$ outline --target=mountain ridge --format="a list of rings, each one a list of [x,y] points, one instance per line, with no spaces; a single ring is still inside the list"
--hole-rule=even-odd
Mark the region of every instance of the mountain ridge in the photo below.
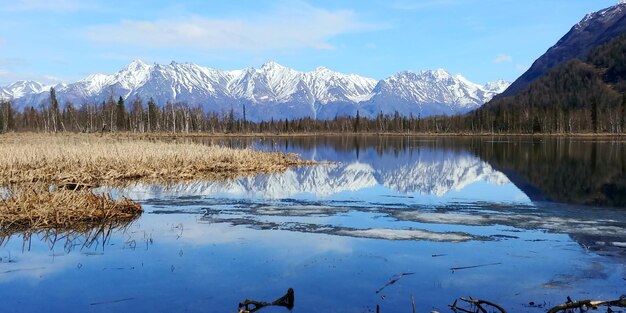
[[[422,116],[460,114],[479,107],[508,85],[505,81],[497,81],[482,85],[471,82],[460,75],[455,76],[442,69],[413,72],[403,71],[381,81],[355,74],[343,74],[321,66],[309,72],[301,72],[270,61],[258,68],[250,67],[238,70],[218,70],[191,63],[147,64],[140,60],[134,60],[114,74],[92,74],[83,79],[73,83],[48,86],[35,82],[19,82],[0,88],[0,97],[11,100],[18,110],[31,106],[36,106],[47,101],[49,88],[54,86],[60,103],[72,102],[76,107],[86,103],[100,103],[111,97],[129,99],[139,97],[146,101],[152,97],[160,106],[170,102],[185,102],[192,106],[199,105],[206,111],[225,113],[232,109],[240,117],[245,105],[248,120],[255,121],[286,118],[291,119],[307,117],[318,119],[332,119],[338,116],[355,116],[358,110],[362,116],[373,117],[380,113]]]
[[[541,56],[536,60],[528,70],[517,79],[503,92],[495,98],[513,96],[524,90],[530,83],[544,75],[551,69],[564,62],[576,58],[582,60],[586,60],[591,50],[596,47],[606,43],[620,34],[626,33],[626,2],[622,1],[618,4],[598,11],[587,14],[581,21],[576,24],[561,38]]]

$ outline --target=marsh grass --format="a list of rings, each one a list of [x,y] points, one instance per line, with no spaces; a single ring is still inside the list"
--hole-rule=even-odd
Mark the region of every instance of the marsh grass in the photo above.
[[[44,188],[37,188],[30,186],[11,191],[1,200],[0,219],[0,238],[7,237],[17,232],[36,232],[44,230],[70,230],[80,232],[86,232],[98,226],[107,225],[120,225],[128,223],[140,216],[143,210],[137,202],[125,198],[114,199],[108,194],[95,194],[90,190],[55,190],[51,191]]]
[[[199,179],[226,179],[244,175],[284,171],[289,167],[310,164],[293,155],[277,153],[268,153],[246,149],[239,150],[193,143],[176,143],[85,134],[9,134],[0,136],[0,239],[17,232],[30,233],[49,230],[86,232],[101,225],[123,224],[133,220],[142,213],[140,204],[128,199],[114,199],[108,194],[93,194],[92,188],[103,185],[120,186],[135,182],[142,182],[168,184]]]
[[[134,181],[144,181],[162,183],[169,183],[199,179],[219,179],[232,178],[243,175],[285,171],[288,167],[310,164],[297,158],[296,155],[263,152],[246,149],[239,150],[215,146],[210,146],[194,143],[179,143],[107,137],[100,137],[96,135],[65,135],[19,134],[0,137],[0,185],[4,186],[28,183],[47,183],[54,184],[75,183],[95,185],[117,185]]]

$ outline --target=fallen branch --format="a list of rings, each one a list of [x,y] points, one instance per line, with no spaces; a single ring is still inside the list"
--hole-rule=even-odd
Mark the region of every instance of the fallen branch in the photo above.
[[[463,301],[474,305],[482,311],[482,312],[486,312],[486,311],[482,306],[483,304],[488,305],[495,308],[501,312],[502,313],[506,313],[506,310],[499,305],[490,301],[477,299],[467,298],[460,297],[462,298],[459,298]]]
[[[246,299],[243,302],[239,303],[239,313],[250,313],[258,311],[264,307],[271,306],[282,306],[288,308],[290,311],[294,306],[294,290],[291,288],[289,288],[286,294],[276,300],[272,302],[268,302],[258,301]],[[252,308],[249,306],[254,306]]]
[[[607,306],[626,307],[626,298],[621,298],[617,300],[605,301],[600,301],[584,300],[568,302],[554,307],[550,309],[547,313],[554,313],[565,310],[570,309],[581,308],[584,306],[595,309],[600,306]]]
[[[499,262],[498,263],[494,263],[475,265],[471,266],[455,267],[450,268],[450,270],[454,272],[455,271],[457,270],[468,269],[476,268],[488,266],[499,265],[503,263]]]
[[[376,293],[380,293],[382,290],[391,285],[395,283],[403,277],[406,276],[415,274],[413,273],[402,273],[398,275],[393,277],[390,281],[376,291]]]

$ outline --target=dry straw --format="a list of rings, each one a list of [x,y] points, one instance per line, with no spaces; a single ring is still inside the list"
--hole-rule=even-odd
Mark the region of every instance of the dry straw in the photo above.
[[[12,135],[0,139],[0,185],[7,185],[40,182],[57,184],[76,183],[95,185],[106,184],[118,184],[130,181],[175,182],[196,179],[220,179],[266,172],[281,172],[289,167],[309,164],[293,155],[278,153],[269,153],[245,149],[241,150],[191,143],[167,143],[167,142],[99,137],[95,135]]]
[[[96,225],[115,224],[130,222],[139,216],[142,212],[142,208],[138,203],[124,198],[116,200],[111,198],[108,194],[101,194],[97,195],[88,190],[59,190],[51,191],[44,188],[37,188],[30,186],[8,192],[8,197],[2,198],[0,206],[0,237],[7,237],[14,233],[23,231],[34,232],[47,229],[68,230],[87,230]]]
[[[309,164],[293,155],[261,152],[247,149],[241,150],[191,143],[172,143],[133,139],[127,139],[85,134],[11,134],[0,136],[0,188],[5,188],[4,196],[0,191],[0,236],[8,236],[19,231],[31,232],[49,229],[88,229],[90,225],[130,221],[140,215],[142,210],[139,204],[127,199],[113,199],[107,194],[95,195],[90,189],[102,185],[121,185],[136,181],[170,183],[198,179],[222,179],[258,173],[283,171],[289,167]]]

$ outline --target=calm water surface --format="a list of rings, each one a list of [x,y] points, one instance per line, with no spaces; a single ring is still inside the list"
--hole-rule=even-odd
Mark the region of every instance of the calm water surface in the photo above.
[[[296,304],[292,312],[373,312],[378,304],[382,312],[411,312],[412,294],[420,312],[446,311],[456,297],[467,296],[495,301],[513,312],[541,312],[570,298],[616,299],[626,292],[626,143],[609,140],[516,138],[466,138],[462,139],[399,137],[310,137],[302,138],[199,140],[205,143],[298,153],[304,158],[331,163],[289,170],[285,173],[242,178],[226,182],[199,182],[169,186],[139,185],[111,192],[140,200],[146,211],[141,218],[124,228],[84,234],[15,234],[3,240],[0,249],[0,301],[8,312],[237,312],[237,304],[246,298],[270,302],[294,287]],[[375,292],[400,273],[410,273],[388,287]],[[267,308],[260,312],[289,312],[286,308]]]

